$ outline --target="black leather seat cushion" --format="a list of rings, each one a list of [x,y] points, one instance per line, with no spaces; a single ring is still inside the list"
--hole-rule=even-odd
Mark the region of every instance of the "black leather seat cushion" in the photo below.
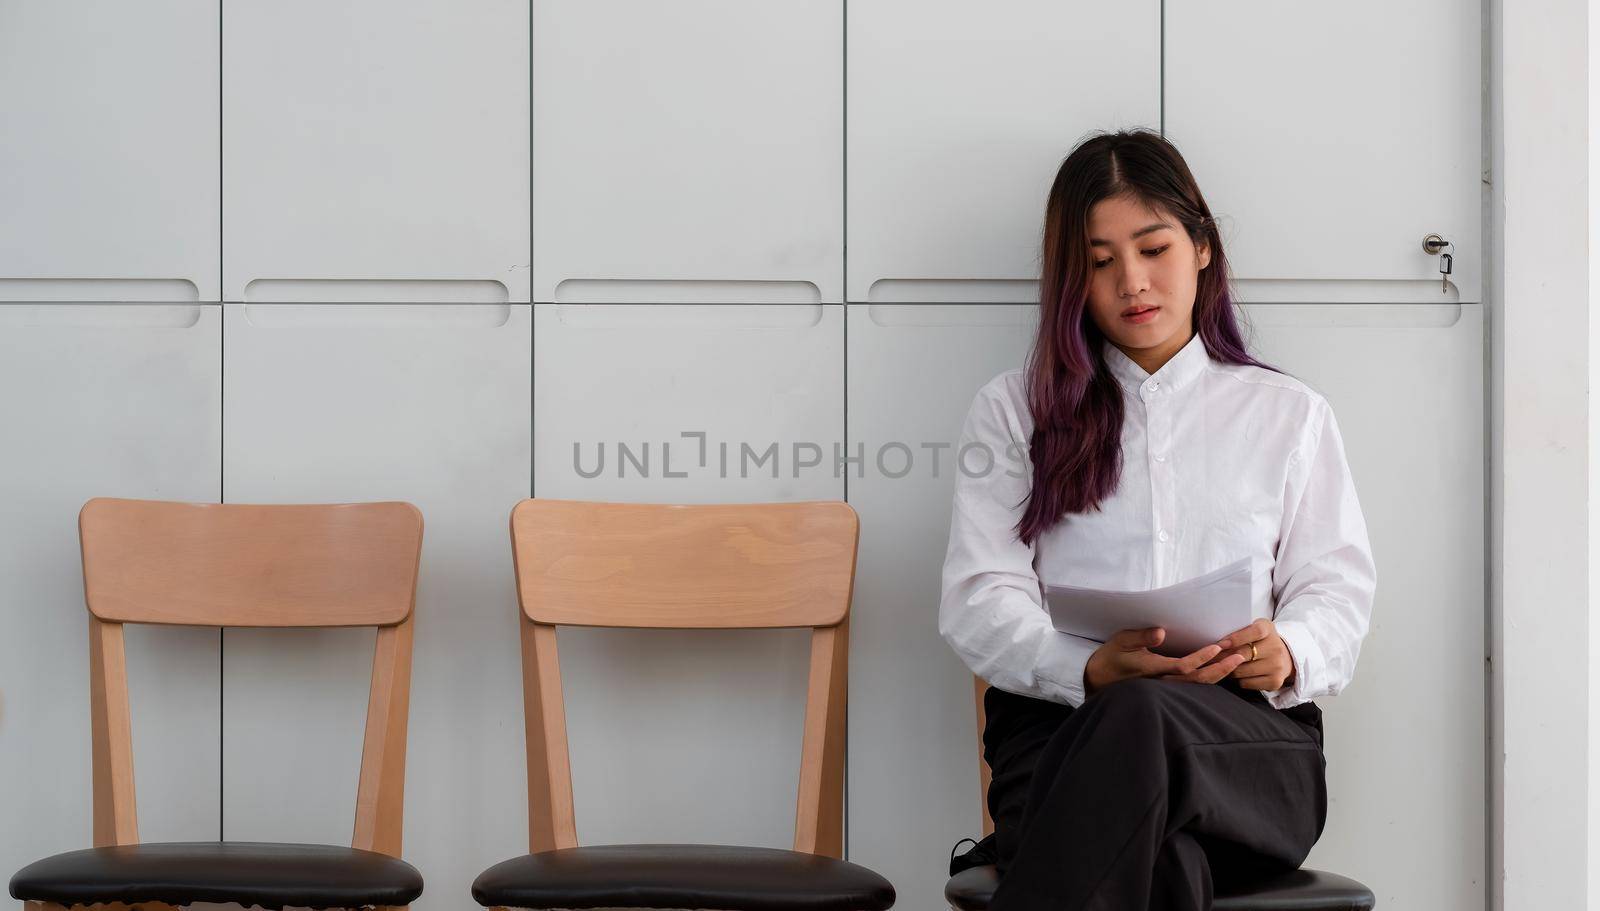
[[[11,878],[10,894],[18,900],[70,904],[157,902],[180,905],[196,902],[233,902],[273,909],[295,906],[315,908],[350,908],[370,905],[405,906],[418,897],[424,888],[421,876],[410,863],[379,853],[337,846],[238,842],[200,842],[192,843],[154,843],[89,849],[59,854],[28,865]]]
[[[1369,889],[1354,880],[1335,874],[1305,869],[1301,869],[1259,880],[1246,885],[1216,890],[1213,911],[1369,911],[1374,908],[1375,898]],[[948,879],[945,891],[947,901],[959,911],[986,911],[998,881],[993,865],[984,865],[968,869]]]
[[[643,908],[666,909],[717,909],[721,911],[881,911],[892,906],[896,893],[889,882],[873,871],[845,861],[798,852],[768,848],[703,845],[640,844],[583,846],[524,855],[498,864],[480,873],[472,887],[472,896],[483,906],[539,909]]]

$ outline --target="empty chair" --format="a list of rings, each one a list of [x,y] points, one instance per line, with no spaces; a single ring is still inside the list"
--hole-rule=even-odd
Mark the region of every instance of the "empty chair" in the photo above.
[[[324,505],[231,505],[97,498],[84,505],[79,519],[86,601],[89,610],[94,848],[55,855],[27,866],[11,879],[10,893],[36,911],[100,904],[185,905],[194,902],[322,908],[402,907],[416,899],[424,887],[418,871],[400,858],[413,612],[423,521],[415,506],[401,502]],[[138,836],[123,630],[125,623],[245,627],[378,627],[351,846],[230,842],[141,843]]]
[[[876,911],[892,906],[895,892],[887,881],[870,870],[842,860],[847,619],[855,569],[858,521],[851,506],[835,501],[725,505],[629,504],[533,499],[518,503],[511,516],[511,535],[519,598],[529,790],[530,853],[490,867],[472,884],[473,899],[490,908],[551,909],[628,908],[715,909],[722,911]],[[811,653],[793,850],[719,845],[578,845],[557,647],[559,625],[628,628],[811,628]]]
[[[1375,907],[1374,893],[1358,882],[1339,875],[1302,868],[1242,885],[1217,885],[1213,905],[1214,911],[1369,911]],[[995,866],[984,864],[961,871],[947,881],[945,892],[946,900],[955,911],[986,911],[998,882]],[[983,831],[986,836],[995,830],[988,808],[989,769],[982,757],[982,734],[985,724],[983,695],[989,684],[980,678],[975,678],[975,687],[980,753],[981,804],[983,808]]]

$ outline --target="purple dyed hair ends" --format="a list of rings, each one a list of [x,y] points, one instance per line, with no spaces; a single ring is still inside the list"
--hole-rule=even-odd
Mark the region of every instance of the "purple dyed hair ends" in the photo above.
[[[1178,150],[1157,132],[1137,129],[1091,134],[1072,150],[1061,166],[1048,195],[1042,241],[1039,328],[1024,371],[1034,428],[1030,442],[1032,485],[1026,509],[1015,530],[1023,542],[1030,543],[1069,514],[1094,510],[1117,489],[1121,472],[1121,430],[1124,417],[1124,396],[1101,357],[1105,338],[1088,311],[1088,294],[1092,258],[1087,237],[1088,216],[1096,202],[1115,196],[1130,196],[1175,218],[1195,244],[1210,244],[1210,264],[1198,274],[1192,322],[1211,359],[1285,372],[1252,358],[1242,337],[1229,287],[1229,271],[1217,227],[1197,184]]]

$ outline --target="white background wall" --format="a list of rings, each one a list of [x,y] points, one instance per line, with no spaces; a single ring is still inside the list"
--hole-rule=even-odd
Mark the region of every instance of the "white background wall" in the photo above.
[[[0,811],[27,821],[0,838],[0,869],[86,841],[88,751],[75,511],[91,495],[261,501],[410,498],[427,514],[408,801],[407,851],[429,882],[422,909],[460,900],[477,869],[525,848],[516,659],[505,516],[520,495],[679,501],[847,498],[864,518],[851,661],[850,856],[889,875],[907,908],[937,908],[947,848],[979,825],[969,679],[933,629],[950,477],[883,478],[873,461],[883,442],[951,442],[975,386],[1021,359],[1030,331],[1039,211],[1058,160],[1089,129],[1165,125],[1220,216],[1258,352],[1324,390],[1339,412],[1384,579],[1357,683],[1326,708],[1334,795],[1328,831],[1308,862],[1367,880],[1385,907],[1575,907],[1585,895],[1588,736],[1585,663],[1551,660],[1587,634],[1586,424],[1587,253],[1577,212],[1585,48],[1582,4],[1351,3],[1332,7],[1141,2],[1084,10],[1051,3],[789,2],[480,1],[439,7],[371,2],[0,0],[0,428],[10,436],[0,475],[0,622],[13,631],[0,646]],[[789,842],[804,644],[787,631],[722,637],[565,635],[580,838]],[[146,838],[273,837],[347,842],[368,639],[356,635],[233,631],[131,638],[142,823]],[[590,479],[571,471],[571,444],[678,441],[691,430],[716,443],[866,445],[866,473],[662,477]],[[1455,241],[1456,271],[1445,294],[1419,238],[1433,230]],[[619,728],[657,749],[618,751]]]
[[[1597,907],[1600,895],[1590,884],[1595,833],[1592,816],[1590,664],[1572,644],[1591,642],[1589,575],[1593,553],[1592,508],[1585,505],[1595,450],[1590,448],[1592,344],[1589,219],[1583,209],[1592,185],[1587,90],[1591,70],[1587,4],[1578,2],[1492,3],[1489,7],[1491,46],[1492,201],[1491,258],[1499,273],[1490,288],[1495,318],[1491,396],[1490,612],[1492,653],[1490,797],[1495,821],[1491,860],[1496,909]]]

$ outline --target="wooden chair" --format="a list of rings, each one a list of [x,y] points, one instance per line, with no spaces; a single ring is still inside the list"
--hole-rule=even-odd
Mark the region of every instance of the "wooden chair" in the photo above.
[[[1371,911],[1375,904],[1373,893],[1361,883],[1339,875],[1303,868],[1233,888],[1218,885],[1212,906],[1215,911]],[[994,865],[981,865],[962,871],[946,881],[945,897],[954,911],[986,911],[999,881]],[[981,788],[980,801],[983,808],[983,831],[986,836],[995,830],[986,799],[992,772],[982,757],[982,736],[985,725],[984,695],[989,685],[981,678],[975,678]]]
[[[89,622],[94,848],[55,855],[18,871],[9,888],[29,911],[58,911],[77,906],[158,909],[203,902],[322,908],[404,907],[421,894],[423,883],[416,869],[400,859],[414,598],[422,534],[422,514],[404,502],[322,505],[231,505],[97,498],[82,507],[79,524]],[[137,826],[123,625],[129,623],[246,627],[378,627],[351,847],[230,842],[140,843]]]
[[[520,502],[511,514],[511,537],[520,606],[528,776],[530,853],[487,868],[472,885],[472,897],[485,907],[528,909],[623,908],[720,909],[724,911],[881,911],[894,903],[892,885],[871,870],[841,860],[848,618],[856,558],[859,520],[850,505],[835,501],[723,505],[631,504],[532,499]],[[559,625],[625,628],[811,628],[811,655],[793,850],[713,845],[661,844],[578,846],[556,636]]]

